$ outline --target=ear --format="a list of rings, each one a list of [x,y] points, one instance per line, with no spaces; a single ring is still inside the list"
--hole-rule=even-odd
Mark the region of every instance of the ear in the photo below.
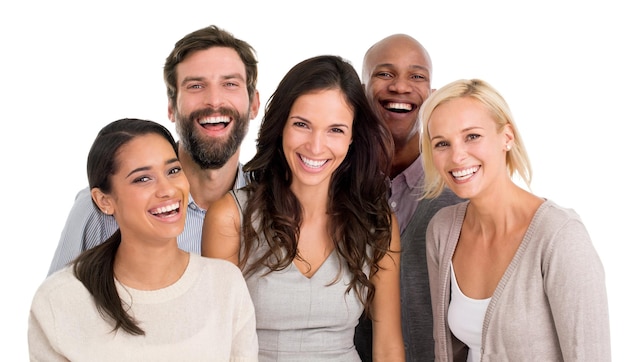
[[[114,213],[114,204],[110,196],[104,193],[98,188],[92,188],[91,193],[92,199],[101,211],[106,214],[110,215]]]
[[[258,112],[260,108],[260,98],[258,90],[255,90],[254,94],[251,100],[250,107],[250,119],[255,119],[258,114]]]
[[[167,106],[168,119],[173,123],[175,122],[174,111],[174,106],[171,101],[172,100],[168,100],[168,108]]]
[[[515,139],[515,135],[512,128],[511,124],[506,124],[503,129],[503,135],[505,139],[505,143],[504,147],[506,151],[507,150],[507,146],[513,147]]]

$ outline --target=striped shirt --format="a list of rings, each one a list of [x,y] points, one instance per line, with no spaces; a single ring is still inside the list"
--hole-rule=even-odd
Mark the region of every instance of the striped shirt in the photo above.
[[[67,219],[51,264],[48,273],[50,275],[59,270],[69,263],[82,252],[106,241],[119,227],[112,215],[106,215],[96,208],[92,201],[89,187],[80,190],[77,195],[73,206]],[[184,230],[177,239],[179,247],[183,250],[193,253],[200,254],[201,250],[201,234],[206,210],[197,205],[190,194]],[[240,163],[233,187],[233,191],[246,185],[247,179],[242,170],[242,164]]]

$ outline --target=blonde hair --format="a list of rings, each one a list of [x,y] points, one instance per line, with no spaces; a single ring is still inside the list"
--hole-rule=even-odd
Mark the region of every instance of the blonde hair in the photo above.
[[[448,84],[432,93],[420,108],[419,117],[421,126],[420,131],[420,150],[424,168],[425,178],[424,192],[422,198],[433,198],[439,196],[445,187],[445,182],[434,166],[431,141],[429,131],[429,123],[433,112],[440,105],[456,98],[467,97],[479,101],[491,114],[496,124],[498,134],[508,124],[513,132],[514,140],[509,151],[506,156],[506,163],[511,177],[517,174],[529,188],[532,178],[532,171],[529,158],[509,107],[505,100],[496,89],[486,82],[478,79],[461,79]]]

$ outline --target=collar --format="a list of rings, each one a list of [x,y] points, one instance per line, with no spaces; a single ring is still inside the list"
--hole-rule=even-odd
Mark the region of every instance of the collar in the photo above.
[[[421,153],[417,159],[395,178],[397,178],[400,176],[404,177],[405,182],[410,189],[416,189],[422,185],[424,177],[424,173],[423,166],[421,160]]]

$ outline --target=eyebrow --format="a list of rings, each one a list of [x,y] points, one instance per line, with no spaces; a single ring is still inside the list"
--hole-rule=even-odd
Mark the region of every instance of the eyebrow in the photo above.
[[[333,128],[340,127],[348,128],[350,127],[346,124],[342,123],[337,123],[329,125],[329,128]],[[295,118],[300,120],[308,124],[311,124],[311,122],[307,119],[297,115],[295,115],[288,118],[291,119]]]
[[[385,68],[396,68],[398,67],[394,64],[390,63],[380,63],[382,64],[377,64],[374,68],[374,69]],[[425,71],[429,73],[430,73],[430,69],[428,67],[416,64],[414,64],[409,66],[410,69],[417,69]]]
[[[149,166],[144,166],[132,170],[127,174],[126,178],[127,178],[136,173],[150,170],[153,167]],[[165,163],[165,165],[169,165],[176,162],[180,162],[178,158],[173,158],[168,160]]]
[[[461,130],[461,133],[465,133],[476,129],[484,129],[483,127],[475,126],[470,126],[472,127],[468,127]],[[444,137],[439,135],[435,135],[430,138],[432,140],[439,138],[444,138]]]
[[[239,73],[232,73],[234,74],[229,74],[223,75],[218,78],[221,80],[238,79],[242,81],[244,81],[245,80],[243,75]],[[181,85],[183,85],[190,82],[199,81],[206,81],[207,78],[202,76],[190,76],[186,77],[182,80]]]

